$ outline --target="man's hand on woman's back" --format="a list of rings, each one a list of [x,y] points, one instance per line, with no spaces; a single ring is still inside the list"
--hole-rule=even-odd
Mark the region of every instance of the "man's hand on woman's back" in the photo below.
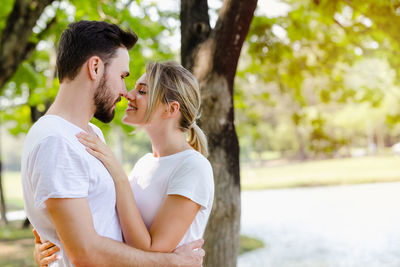
[[[53,262],[57,259],[57,255],[55,254],[61,249],[49,241],[42,243],[38,234],[36,230],[34,228],[33,231],[35,238],[34,259],[34,260],[39,267],[47,267],[49,263]]]
[[[176,266],[182,267],[187,266],[197,266],[201,267],[203,262],[203,259],[205,255],[205,251],[202,248],[204,241],[205,240],[201,239],[186,244],[181,246],[176,249],[172,252],[178,256],[178,260],[177,261]]]

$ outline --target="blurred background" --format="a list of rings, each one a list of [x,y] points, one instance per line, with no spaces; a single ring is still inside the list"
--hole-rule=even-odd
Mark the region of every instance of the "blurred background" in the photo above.
[[[235,123],[240,145],[240,167],[242,196],[241,239],[242,251],[251,250],[239,256],[238,266],[400,266],[400,231],[396,229],[400,222],[396,205],[400,200],[400,163],[400,104],[400,56],[400,1],[351,0],[259,0],[251,25],[242,49],[235,79],[234,92]],[[71,22],[82,19],[105,20],[133,29],[140,38],[138,44],[131,52],[131,75],[127,82],[127,88],[133,88],[136,79],[143,73],[145,63],[151,60],[180,60],[180,38],[179,1],[108,1],[83,1],[64,0],[53,2],[46,7],[37,21],[29,41],[37,43],[8,79],[0,87],[0,138],[1,160],[2,220],[0,227],[0,266],[32,266],[32,250],[33,238],[29,227],[22,227],[25,220],[20,179],[20,160],[24,137],[32,124],[45,112],[57,93],[58,87],[55,71],[55,57],[57,42],[63,29]],[[131,133],[134,129],[120,123],[127,104],[125,100],[118,104],[115,120],[108,125],[95,121],[103,130],[107,140],[128,172],[136,160],[152,149],[144,132]],[[7,19],[15,1],[3,0],[0,12],[0,32],[4,33]],[[208,0],[211,27],[215,26],[222,0]]]

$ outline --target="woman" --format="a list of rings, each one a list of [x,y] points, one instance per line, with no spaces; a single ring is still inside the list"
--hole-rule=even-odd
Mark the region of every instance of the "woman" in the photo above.
[[[135,89],[129,92],[126,97],[129,101],[123,121],[126,124],[133,125],[145,130],[151,140],[153,153],[149,153],[142,157],[135,165],[128,178],[117,160],[109,148],[96,136],[81,133],[77,135],[80,142],[87,147],[88,152],[103,162],[113,178],[116,191],[118,215],[125,242],[134,247],[148,251],[170,252],[182,244],[201,238],[204,232],[212,207],[214,191],[213,175],[211,166],[207,158],[207,142],[204,134],[196,123],[198,118],[201,100],[199,86],[193,75],[179,64],[172,62],[152,63],[147,65],[145,74],[140,77],[136,84]],[[39,265],[44,266],[55,259],[54,252],[55,248],[47,248],[53,244],[47,243],[35,250],[35,257]]]

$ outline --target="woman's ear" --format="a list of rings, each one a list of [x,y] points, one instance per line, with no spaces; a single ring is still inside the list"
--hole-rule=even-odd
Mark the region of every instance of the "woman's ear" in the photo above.
[[[87,66],[89,77],[90,79],[95,81],[100,79],[103,75],[104,69],[104,65],[102,60],[97,56],[93,56],[89,58],[87,62]]]
[[[174,101],[172,102],[167,105],[167,109],[166,111],[167,117],[175,117],[179,115],[180,105],[177,101]]]

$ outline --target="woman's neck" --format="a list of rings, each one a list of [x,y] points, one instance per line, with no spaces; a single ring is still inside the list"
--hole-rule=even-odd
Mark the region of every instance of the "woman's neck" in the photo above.
[[[185,133],[175,127],[171,126],[163,125],[165,126],[153,127],[147,127],[145,129],[149,136],[152,144],[153,156],[156,157],[161,157],[171,155],[182,151],[187,150],[192,148],[188,143],[186,139]]]

